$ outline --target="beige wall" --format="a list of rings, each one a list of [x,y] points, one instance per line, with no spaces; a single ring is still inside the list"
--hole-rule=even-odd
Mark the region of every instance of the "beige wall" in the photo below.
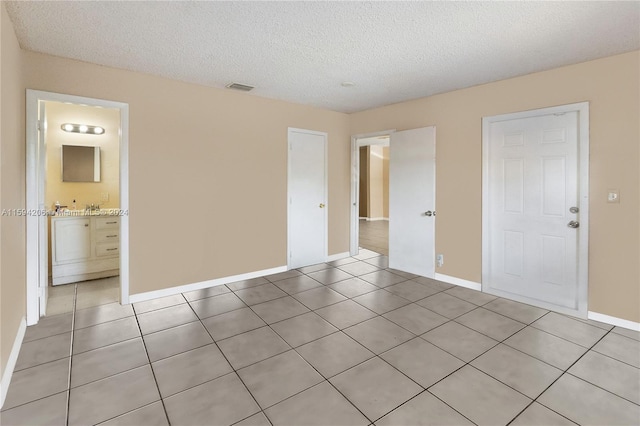
[[[590,101],[590,173],[589,310],[633,321],[640,322],[640,271],[638,267],[640,256],[639,152],[640,128],[640,51],[625,54],[556,69],[357,113],[351,115],[351,134],[380,131],[391,128],[402,130],[435,125],[437,133],[436,198],[438,217],[436,228],[436,251],[445,254],[446,264],[437,272],[477,282],[481,282],[481,118],[487,116],[584,101]],[[607,188],[618,188],[622,194],[619,205],[606,203]]]
[[[293,127],[329,132],[329,254],[349,251],[349,115],[230,91],[206,87],[24,51],[25,83],[27,88],[126,102],[130,109],[129,173],[130,179],[130,293],[134,294],[286,265],[287,127]]]
[[[369,147],[369,173],[368,177],[369,203],[369,218],[380,218],[384,216],[383,178],[383,147],[379,145],[373,145]]]
[[[0,4],[1,23],[0,34],[0,91],[1,97],[0,130],[1,158],[0,177],[0,209],[23,209],[25,205],[25,179],[24,114],[25,104],[24,87],[22,79],[23,66],[21,52],[11,23],[4,8],[4,4]],[[0,374],[4,374],[5,369],[20,323],[26,312],[25,231],[25,216],[7,216],[3,215],[0,220],[1,225],[0,246],[0,260],[2,267],[0,271]]]
[[[66,104],[58,102],[46,102],[46,125],[47,167],[45,205],[52,209],[56,201],[71,208],[74,198],[78,209],[84,208],[85,204],[97,204],[104,208],[119,208],[119,142],[120,110],[87,106]],[[66,145],[89,146],[96,146],[100,147],[101,163],[101,182],[63,182],[61,168],[61,146]],[[65,132],[60,128],[63,123],[73,123],[86,124],[103,127],[106,132],[101,135],[91,135]],[[102,194],[108,194],[108,202],[101,199]]]

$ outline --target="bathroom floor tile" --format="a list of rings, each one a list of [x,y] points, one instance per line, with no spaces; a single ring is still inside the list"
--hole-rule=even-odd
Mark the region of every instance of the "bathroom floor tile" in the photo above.
[[[599,387],[609,391],[636,404],[640,405],[640,369],[634,367],[617,360],[590,350],[575,364],[567,372]]]
[[[73,346],[73,355],[77,354],[141,336],[135,316],[122,319],[108,322],[74,331]]]
[[[354,276],[336,268],[331,268],[307,274],[308,276],[321,283],[327,285],[331,284],[351,278]]]
[[[588,348],[592,346],[608,332],[601,329],[556,313],[550,312],[531,324],[532,327],[539,329],[571,342]]]
[[[133,339],[96,349],[73,356],[71,375],[71,388],[76,387],[117,374],[139,367],[143,366],[149,363],[142,338],[138,337]]]
[[[0,412],[0,424],[7,426],[23,426],[27,425],[32,426],[38,425],[47,426],[57,426],[66,424],[67,414],[67,392],[64,391],[17,407]]]
[[[369,421],[345,398],[328,383],[323,382],[267,409],[266,413],[274,426],[304,425],[315,426],[342,425],[368,425]]]
[[[508,339],[503,342],[505,344],[545,362],[562,370],[566,370],[581,356],[587,351],[587,349],[575,344],[545,332],[532,327],[526,327]]]
[[[210,344],[205,346],[167,358],[157,361],[152,364],[156,380],[162,397],[164,398],[227,374],[233,371],[231,367],[215,344]]]
[[[455,319],[455,321],[472,329],[488,336],[496,340],[501,341],[511,336],[521,329],[525,327],[525,324],[512,320],[506,317],[483,308],[478,308]]]
[[[217,342],[220,348],[228,360],[235,369],[239,369],[249,365],[289,350],[290,346],[272,330],[268,327],[264,327]]]
[[[382,317],[377,317],[343,330],[349,336],[373,352],[379,354],[388,350],[414,337],[414,335],[386,319]]]
[[[69,400],[69,425],[77,425],[96,424],[159,400],[160,396],[157,389],[151,367],[148,365],[75,388],[71,389]],[[95,404],[95,401],[100,401],[100,404]]]
[[[478,369],[507,385],[533,399],[537,398],[550,385],[562,374],[562,371],[534,358],[503,344],[499,344],[474,360],[471,364]]]
[[[354,301],[371,310],[379,314],[383,314],[390,311],[409,304],[412,302],[381,289],[376,291],[365,294],[354,298],[353,301]]]
[[[594,346],[593,350],[602,354],[618,360],[640,369],[640,341],[636,340],[614,333],[610,333]]]
[[[291,295],[315,288],[322,287],[322,284],[315,280],[305,275],[301,275],[273,283],[279,288],[287,293]]]
[[[463,366],[464,362],[420,338],[415,338],[381,354],[380,357],[402,372],[410,378],[426,389],[453,372]]]
[[[236,291],[235,294],[244,302],[249,306],[258,304],[286,296],[288,295],[286,293],[274,285],[270,283],[246,289]]]
[[[37,324],[32,326],[27,327],[23,341],[23,343],[71,331],[72,327],[73,313],[63,314],[41,318]]]
[[[238,374],[244,383],[262,408],[265,409],[293,395],[317,384],[325,380],[295,351],[291,350],[239,370]]]
[[[310,309],[313,310],[337,303],[347,299],[343,295],[328,288],[329,287],[321,287],[294,294],[293,297]]]
[[[421,337],[433,344],[455,356],[467,362],[468,362],[497,344],[498,342],[488,337],[461,325],[451,321],[424,334]]]
[[[18,358],[15,366],[14,371],[18,371],[45,363],[71,356],[71,332],[61,334],[25,343],[21,346]]]
[[[428,392],[423,392],[417,396],[394,410],[376,422],[376,426],[397,426],[401,425],[424,426],[446,425],[455,426],[472,426],[473,424],[460,414]]]
[[[309,312],[271,325],[272,329],[277,333],[292,347],[296,347],[317,339],[337,331],[335,327],[313,312]]]
[[[243,308],[204,319],[202,322],[215,341],[220,340],[258,328],[265,326],[265,322],[253,312],[249,307]]]
[[[371,421],[375,421],[422,391],[422,388],[385,362],[376,357],[331,378],[330,382]]]
[[[315,312],[326,320],[338,328],[343,329],[377,316],[375,313],[357,303],[350,300],[345,300],[345,301],[319,309]]]
[[[194,312],[188,304],[182,304],[157,310],[142,314],[137,315],[141,330],[143,334],[149,334],[199,320]]]
[[[446,292],[442,292],[421,300],[416,303],[430,310],[450,319],[453,319],[477,308],[477,306],[458,298],[445,293]]]
[[[346,297],[351,298],[374,291],[378,290],[378,287],[358,278],[352,278],[327,286],[327,287],[341,294]]]
[[[235,373],[231,373],[172,396],[164,400],[165,407],[171,424],[182,425],[231,425],[260,411],[259,407]]]
[[[386,313],[382,316],[409,331],[417,335],[422,334],[432,329],[449,321],[448,319],[416,304],[410,304]]]
[[[263,319],[266,323],[270,324],[284,320],[310,311],[309,309],[293,298],[289,296],[256,305],[251,307],[254,312]]]
[[[70,358],[63,359],[40,365],[13,373],[4,404],[1,409],[5,410],[65,391],[67,390],[68,382]]]
[[[189,303],[200,319],[207,318],[246,307],[246,304],[233,293],[224,293],[224,294],[196,300],[189,302]]]
[[[162,402],[155,402],[117,417],[102,423],[100,423],[100,426],[169,426],[168,420],[164,410]]]
[[[223,285],[216,285],[218,286],[209,287],[204,289],[183,293],[185,299],[190,302],[202,299],[216,296],[228,293],[231,291],[227,286]]]
[[[637,424],[640,417],[640,406],[632,403],[600,388],[595,386],[569,374],[565,374],[538,398],[538,402],[547,407],[579,424],[600,425],[630,425]]]
[[[433,386],[429,391],[460,413],[478,425],[495,425],[499,424],[506,425],[531,403],[530,399],[474,368],[467,365]]]
[[[360,260],[364,260],[372,258],[379,257],[380,253],[371,250],[360,248],[359,251],[358,255],[354,256],[352,256],[353,259]]]
[[[149,357],[152,362],[206,345],[213,342],[212,338],[204,327],[200,322],[193,322],[187,324],[147,335],[143,337]]]
[[[370,283],[379,287],[385,287],[402,282],[407,280],[406,278],[399,275],[394,274],[386,270],[380,270],[365,275],[361,275],[360,278]]]
[[[77,310],[75,314],[74,325],[76,329],[84,328],[106,322],[133,316],[134,314],[133,309],[131,305],[121,305],[118,303],[110,303],[94,307]]]
[[[134,304],[135,313],[140,314],[152,311],[181,304],[186,303],[186,300],[182,294],[173,295],[137,303]]]
[[[576,426],[575,423],[536,402],[534,402],[521,413],[510,425],[515,426]]]
[[[370,273],[378,270],[382,268],[376,266],[366,262],[362,261],[358,261],[356,262],[347,264],[339,266],[338,268],[343,271],[348,273],[354,276],[358,276]]]
[[[297,348],[297,352],[308,362],[321,373],[324,377],[329,378],[373,357],[373,353],[342,332],[337,332],[299,347]]]
[[[385,290],[413,302],[420,300],[439,292],[439,291],[420,284],[413,281],[405,281],[400,283],[385,287]]]
[[[484,308],[505,316],[525,324],[530,324],[550,311],[543,309],[502,298],[498,298],[483,306]]]

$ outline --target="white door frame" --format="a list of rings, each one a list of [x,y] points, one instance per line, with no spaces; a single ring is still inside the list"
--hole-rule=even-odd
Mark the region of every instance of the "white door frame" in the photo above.
[[[26,206],[27,212],[37,212],[46,208],[44,197],[44,162],[38,162],[40,152],[44,152],[44,146],[40,146],[38,134],[39,106],[41,101],[51,101],[118,109],[120,110],[119,180],[120,202],[120,210],[127,212],[129,208],[129,166],[128,162],[129,126],[129,107],[126,103],[27,89],[26,96]],[[39,286],[48,286],[47,260],[39,261],[40,245],[47,245],[47,233],[39,232],[39,223],[37,215],[26,215],[26,279],[27,325],[35,325],[39,320]],[[127,213],[121,216],[120,233],[120,304],[129,304],[129,218]]]
[[[324,255],[325,259],[328,259],[328,234],[329,230],[328,225],[329,208],[330,208],[328,193],[328,133],[304,129],[288,127],[287,136],[287,154],[289,153],[290,147],[289,145],[292,133],[302,133],[320,136],[324,137],[324,187],[325,209],[325,221],[324,225],[325,231],[325,239],[324,243],[325,251]],[[291,244],[291,224],[289,219],[291,216],[291,204],[290,200],[291,192],[291,156],[287,155],[287,249],[286,253],[287,263],[287,269],[291,269],[290,264],[291,258],[290,254]]]
[[[397,130],[395,128],[390,130],[352,135],[351,140],[351,212],[350,241],[350,255],[353,256],[357,255],[359,251],[359,187],[360,163],[359,148],[363,146],[368,146],[373,144],[369,142],[359,142],[360,139],[382,136],[389,136]]]
[[[489,267],[490,263],[489,254],[489,207],[488,202],[489,190],[488,186],[489,170],[489,159],[487,154],[489,145],[489,128],[491,123],[495,122],[571,112],[578,112],[578,158],[579,166],[578,189],[578,200],[581,226],[579,227],[577,280],[578,284],[578,309],[574,310],[538,301],[537,305],[560,312],[587,318],[588,306],[588,247],[589,225],[589,102],[577,103],[506,114],[489,117],[483,117],[482,122],[483,173],[482,188],[482,291],[491,293],[488,288]],[[527,303],[532,302],[524,297],[509,296],[513,299]]]

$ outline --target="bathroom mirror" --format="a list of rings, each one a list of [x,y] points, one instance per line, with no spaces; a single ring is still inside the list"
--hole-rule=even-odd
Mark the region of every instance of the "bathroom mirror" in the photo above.
[[[93,146],[84,146],[62,145],[62,182],[100,182],[100,148]]]

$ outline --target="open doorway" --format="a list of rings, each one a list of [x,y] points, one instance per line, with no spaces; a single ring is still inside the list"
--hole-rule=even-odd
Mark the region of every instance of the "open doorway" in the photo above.
[[[121,103],[27,90],[27,211],[39,213],[27,215],[27,325],[37,324],[39,317],[68,313],[74,310],[115,302],[128,303],[128,181],[127,166],[128,106]]]
[[[390,135],[394,130],[352,136],[353,171],[351,237],[350,252],[352,256],[357,255],[361,248],[369,250],[388,256],[389,222],[389,149]]]

